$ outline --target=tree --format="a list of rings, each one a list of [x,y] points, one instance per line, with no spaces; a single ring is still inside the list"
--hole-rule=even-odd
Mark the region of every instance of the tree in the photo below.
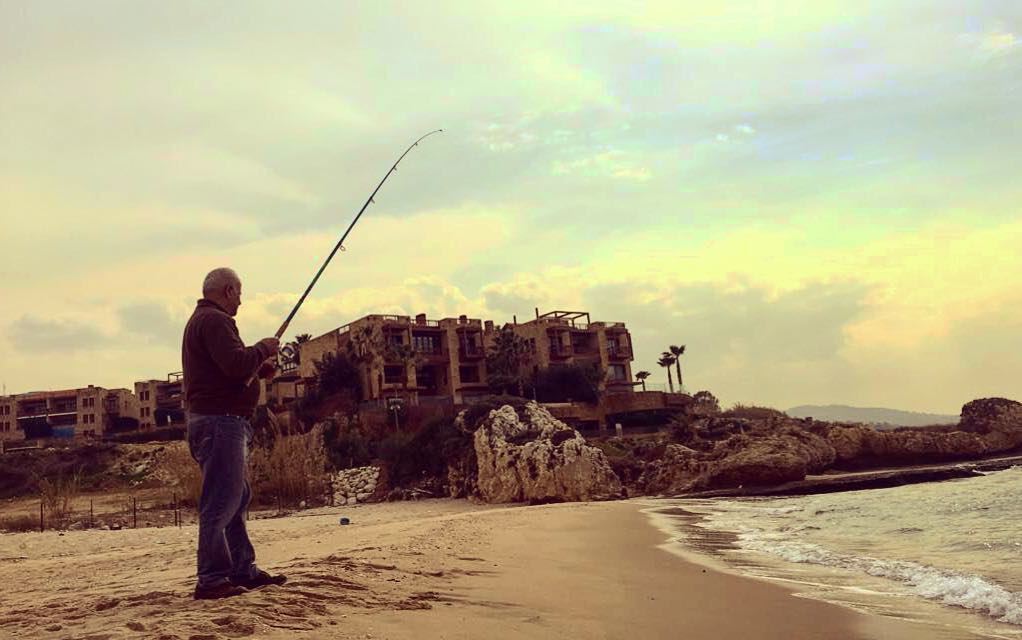
[[[336,354],[332,352],[326,352],[320,360],[314,361],[318,390],[325,394],[332,394],[347,389],[352,390],[358,396],[360,387],[358,370],[345,354]]]
[[[387,345],[386,354],[388,360],[400,362],[405,371],[405,375],[402,382],[403,389],[407,394],[408,388],[408,379],[407,370],[410,364],[417,368],[424,360],[422,354],[411,345],[405,344],[391,343]]]
[[[296,335],[295,340],[296,344],[303,344],[310,341],[312,337],[311,334],[303,333]]]
[[[371,372],[382,365],[384,343],[382,333],[379,328],[369,325],[352,331],[346,344],[346,354],[351,362],[362,367],[365,372],[363,391],[363,399],[368,399],[374,396],[374,383]]]
[[[595,404],[599,401],[599,384],[605,373],[598,363],[586,364],[571,363],[555,365],[537,372],[533,379],[532,384],[536,399],[541,402],[559,402],[580,401]]]
[[[524,380],[521,372],[529,353],[526,341],[515,333],[509,326],[504,326],[498,334],[486,357],[487,378],[493,391],[499,393],[506,393],[510,390],[516,390],[518,396],[524,397]]]
[[[643,370],[636,373],[634,377],[641,382],[643,391],[646,391],[646,379],[650,377],[651,373]]]
[[[675,363],[675,358],[668,352],[664,352],[656,364],[667,369],[667,372],[669,384],[669,389],[670,393],[674,393],[671,368]]]
[[[669,348],[669,353],[674,356],[679,388],[679,392],[683,391],[682,375],[680,365],[680,357],[685,353],[686,347],[685,345],[676,346],[672,344]]]

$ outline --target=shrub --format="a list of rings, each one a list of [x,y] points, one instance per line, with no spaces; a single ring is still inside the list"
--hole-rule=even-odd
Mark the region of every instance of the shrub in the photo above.
[[[318,388],[322,394],[331,394],[347,389],[353,390],[360,398],[360,379],[358,369],[346,355],[327,352],[322,358],[314,362]]]
[[[42,478],[39,482],[39,486],[45,521],[55,528],[65,528],[73,512],[73,503],[80,491],[80,474],[76,472],[70,475],[61,474],[51,478]]]
[[[722,413],[720,416],[730,418],[741,418],[755,420],[763,420],[769,418],[787,418],[788,416],[783,412],[773,408],[739,404],[735,404],[732,408]]]
[[[20,515],[7,517],[0,519],[0,530],[13,533],[20,532],[25,532],[38,530],[39,526],[39,520],[37,516],[27,515]]]
[[[333,468],[338,469],[354,468],[364,466],[370,463],[372,459],[371,442],[350,420],[343,418],[328,418],[323,433],[323,439],[328,461]]]
[[[460,463],[469,450],[474,451],[472,443],[472,435],[461,431],[448,420],[440,419],[430,423],[415,433],[400,432],[392,434],[380,442],[378,448],[378,456],[387,467],[388,477],[393,485],[398,486],[409,484],[425,478],[444,478],[449,464]]]
[[[527,401],[521,397],[506,395],[496,395],[492,396],[485,396],[474,400],[464,411],[464,424],[469,431],[474,431],[482,420],[486,418],[491,411],[500,408],[505,405],[509,405],[513,407],[520,417],[524,417],[524,411]]]
[[[603,374],[598,365],[589,366],[574,364],[556,365],[537,371],[532,382],[535,392],[536,399],[541,402],[557,402],[580,401],[590,403],[597,403],[599,397],[598,386]]]
[[[327,459],[321,429],[317,428],[306,434],[277,437],[269,447],[255,447],[251,454],[252,485],[254,497],[260,499],[263,504],[281,503],[291,505],[324,495],[327,477],[326,473]]]
[[[161,464],[168,470],[175,485],[176,485],[180,503],[186,505],[197,505],[201,494],[202,480],[202,473],[201,468],[185,447],[168,446],[162,454]]]

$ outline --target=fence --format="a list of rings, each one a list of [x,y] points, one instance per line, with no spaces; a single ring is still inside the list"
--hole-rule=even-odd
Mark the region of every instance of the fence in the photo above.
[[[30,531],[92,529],[118,530],[127,528],[181,526],[186,523],[196,522],[196,508],[183,505],[178,493],[172,493],[157,496],[107,495],[89,497],[66,495],[45,495],[39,500],[32,513],[22,513],[0,517],[0,530],[9,532]]]

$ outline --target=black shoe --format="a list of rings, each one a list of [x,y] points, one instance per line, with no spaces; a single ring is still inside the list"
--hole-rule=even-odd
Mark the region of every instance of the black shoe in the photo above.
[[[233,577],[229,579],[234,584],[247,589],[253,589],[269,585],[282,585],[286,583],[287,578],[284,574],[272,575],[260,569],[254,577]]]
[[[226,598],[241,595],[247,592],[246,588],[227,582],[223,582],[210,587],[202,587],[196,586],[192,597],[197,600],[209,600]]]

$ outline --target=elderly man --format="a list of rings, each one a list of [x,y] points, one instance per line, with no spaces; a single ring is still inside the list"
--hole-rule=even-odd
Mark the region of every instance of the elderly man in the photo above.
[[[241,305],[242,286],[238,275],[232,269],[220,268],[208,273],[203,284],[203,295],[184,330],[182,352],[185,401],[188,414],[188,443],[192,455],[202,468],[203,479],[199,507],[199,534],[195,599],[215,599],[238,595],[252,588],[273,584],[283,584],[287,579],[281,575],[274,576],[256,568],[254,551],[246,530],[245,514],[251,495],[246,473],[248,449],[253,434],[249,419],[258,401],[259,385],[255,377],[270,375],[274,367],[266,362],[278,351],[278,340],[272,337],[263,339],[253,346],[244,346],[233,318]]]

